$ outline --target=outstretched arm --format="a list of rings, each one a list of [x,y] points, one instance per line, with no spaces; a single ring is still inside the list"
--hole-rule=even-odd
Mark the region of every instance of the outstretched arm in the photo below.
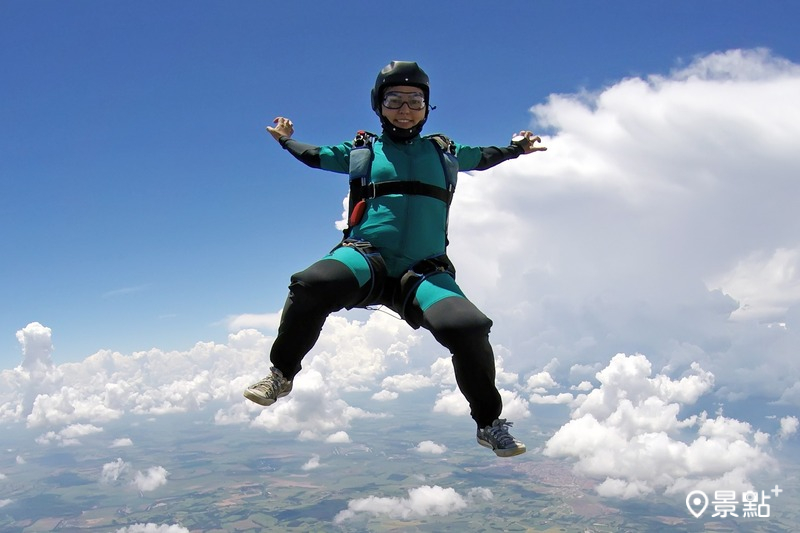
[[[281,147],[287,150],[296,158],[310,167],[317,168],[321,167],[319,147],[297,141],[291,138],[294,132],[292,121],[284,117],[276,117],[273,122],[276,126],[267,126],[266,129],[274,139],[280,143]]]
[[[481,148],[481,158],[474,170],[485,170],[505,161],[530,153],[548,150],[543,146],[537,146],[536,143],[541,143],[541,138],[528,131],[521,131],[513,136],[510,144],[505,147],[500,147],[490,146]]]

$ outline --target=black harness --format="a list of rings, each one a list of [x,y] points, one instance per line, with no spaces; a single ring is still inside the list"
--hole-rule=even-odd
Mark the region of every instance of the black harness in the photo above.
[[[423,138],[434,143],[440,158],[445,175],[446,189],[417,181],[394,181],[375,183],[371,181],[371,166],[374,155],[373,150],[373,141],[378,137],[374,134],[360,129],[355,138],[350,154],[349,171],[349,182],[350,186],[349,197],[348,225],[344,232],[345,238],[349,237],[352,228],[360,222],[366,209],[366,201],[381,196],[394,194],[417,195],[432,197],[445,203],[449,209],[457,183],[458,166],[455,143],[443,134],[433,134]]]
[[[399,194],[428,196],[444,202],[449,208],[456,188],[458,169],[455,143],[444,135],[434,134],[423,138],[432,141],[439,154],[446,181],[446,189],[417,181],[394,181],[375,183],[371,181],[371,164],[374,156],[372,144],[377,135],[362,130],[357,133],[351,150],[349,167],[350,185],[348,226],[344,231],[344,239],[335,249],[343,246],[353,248],[364,256],[368,263],[371,273],[371,284],[363,299],[352,307],[365,307],[377,304],[386,305],[395,311],[415,329],[421,326],[418,322],[421,317],[411,317],[408,312],[418,287],[426,278],[439,273],[447,273],[455,278],[455,269],[446,254],[422,260],[415,264],[398,279],[388,277],[384,260],[377,249],[367,241],[349,238],[352,228],[360,222],[366,209],[367,200],[386,195]]]

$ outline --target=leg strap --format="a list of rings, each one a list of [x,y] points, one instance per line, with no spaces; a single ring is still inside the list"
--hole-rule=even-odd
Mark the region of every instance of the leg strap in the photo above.
[[[363,299],[348,308],[363,307],[377,303],[383,291],[386,282],[387,272],[385,263],[379,251],[369,241],[354,239],[345,239],[330,252],[342,247],[348,247],[358,252],[364,256],[370,269],[369,289]]]
[[[399,285],[399,290],[396,292],[392,307],[399,313],[402,318],[415,328],[419,327],[419,324],[412,323],[409,319],[409,306],[413,301],[417,290],[424,280],[435,274],[443,273],[447,273],[455,279],[455,268],[452,263],[446,255],[442,255],[422,260],[414,265],[400,278]]]

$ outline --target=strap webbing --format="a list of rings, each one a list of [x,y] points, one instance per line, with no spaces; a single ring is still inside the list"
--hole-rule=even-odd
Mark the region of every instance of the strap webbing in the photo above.
[[[416,181],[389,181],[378,183],[370,183],[367,189],[366,198],[373,198],[386,195],[395,194],[417,195],[428,196],[439,200],[449,205],[454,197],[452,192],[442,188]]]

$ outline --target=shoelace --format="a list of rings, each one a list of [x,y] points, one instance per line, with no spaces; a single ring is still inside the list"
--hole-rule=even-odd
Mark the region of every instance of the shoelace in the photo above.
[[[268,376],[255,384],[251,388],[267,393],[271,391],[278,391],[281,387],[281,386],[277,379],[274,379],[273,376]]]
[[[499,419],[497,425],[489,428],[489,432],[497,441],[499,445],[514,444],[514,438],[509,434],[509,428],[514,424],[503,419]]]

